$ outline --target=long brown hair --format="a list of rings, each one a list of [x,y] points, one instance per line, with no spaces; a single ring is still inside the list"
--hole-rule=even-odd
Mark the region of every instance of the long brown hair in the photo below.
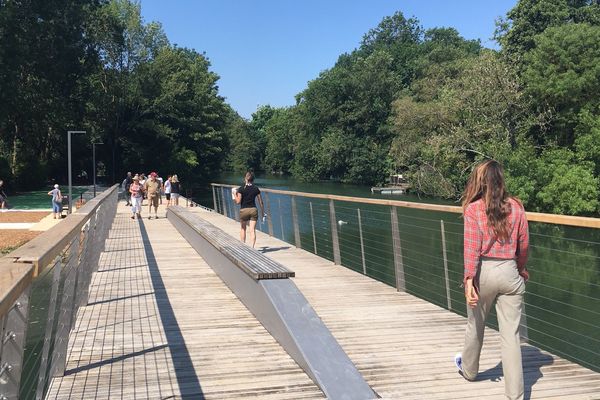
[[[489,160],[479,164],[472,172],[470,176],[462,197],[463,214],[470,203],[482,199],[485,205],[488,224],[498,241],[508,241],[510,234],[510,225],[509,216],[511,212],[511,205],[509,201],[510,197],[506,189],[503,170],[502,166],[496,160]]]

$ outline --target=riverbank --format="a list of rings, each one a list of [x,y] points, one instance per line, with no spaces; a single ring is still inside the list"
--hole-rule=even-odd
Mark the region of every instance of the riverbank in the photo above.
[[[408,201],[433,204],[456,205],[459,203],[448,200],[419,196],[411,193],[397,194],[390,194],[372,193],[370,185],[364,185],[343,183],[330,181],[310,182],[303,182],[291,177],[279,175],[257,174],[255,180],[255,184],[260,187],[273,189],[325,194],[340,195],[353,197]],[[207,207],[213,208],[213,204],[212,191],[210,185],[203,187],[198,187],[193,190],[190,197],[196,202]],[[211,179],[211,182],[238,185],[243,185],[243,173],[224,172]]]

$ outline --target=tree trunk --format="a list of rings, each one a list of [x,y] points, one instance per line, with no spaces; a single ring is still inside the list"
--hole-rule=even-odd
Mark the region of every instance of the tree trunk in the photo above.
[[[14,126],[13,147],[12,151],[11,164],[11,172],[14,177],[16,173],[17,152],[18,148],[18,134],[19,128],[17,123],[15,123]]]

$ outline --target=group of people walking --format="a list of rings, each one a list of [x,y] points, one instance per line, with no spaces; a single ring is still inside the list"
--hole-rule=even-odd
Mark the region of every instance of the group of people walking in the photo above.
[[[142,207],[144,199],[148,199],[148,219],[152,219],[152,208],[154,208],[154,218],[158,220],[158,210],[159,204],[162,204],[162,196],[165,196],[167,202],[166,206],[179,204],[179,198],[181,191],[181,184],[177,175],[169,175],[165,181],[155,172],[151,172],[147,177],[142,173],[132,176],[132,172],[128,172],[126,177],[123,182],[127,204],[131,209],[132,214],[131,219],[141,218]]]

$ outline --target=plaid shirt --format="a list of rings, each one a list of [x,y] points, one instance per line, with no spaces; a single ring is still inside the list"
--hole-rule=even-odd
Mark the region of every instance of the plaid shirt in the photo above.
[[[523,207],[515,199],[509,198],[512,211],[508,218],[510,219],[510,236],[508,242],[501,242],[497,240],[488,224],[484,201],[480,199],[468,205],[464,213],[464,283],[468,279],[476,276],[480,261],[480,257],[486,257],[502,259],[516,259],[519,274],[528,280],[530,276],[525,266],[527,261],[529,242],[528,224]]]

